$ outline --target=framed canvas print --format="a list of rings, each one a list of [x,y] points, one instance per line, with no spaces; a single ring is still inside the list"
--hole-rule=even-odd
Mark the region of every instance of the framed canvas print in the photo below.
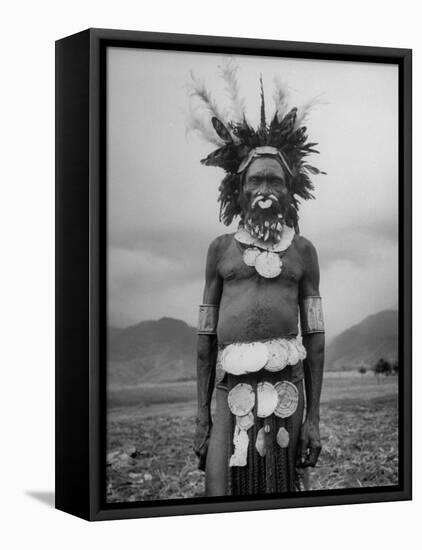
[[[56,435],[56,508],[92,520],[402,500],[411,499],[411,50],[91,29],[56,42],[56,224],[57,228]]]

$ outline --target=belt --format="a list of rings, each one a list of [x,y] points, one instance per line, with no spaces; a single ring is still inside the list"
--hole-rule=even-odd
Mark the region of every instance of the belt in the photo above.
[[[216,383],[220,386],[226,377],[226,373],[232,374],[236,376],[257,372],[263,370],[271,372],[278,372],[286,369],[285,375],[293,381],[300,381],[303,377],[303,371],[302,360],[306,358],[306,350],[303,346],[301,336],[289,339],[287,338],[280,338],[263,341],[244,343],[233,343],[219,349],[217,357],[216,368]]]

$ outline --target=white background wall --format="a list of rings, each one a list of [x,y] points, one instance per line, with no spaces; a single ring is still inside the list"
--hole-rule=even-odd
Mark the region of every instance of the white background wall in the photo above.
[[[54,40],[89,27],[113,28],[401,47],[414,48],[414,120],[416,128],[421,114],[420,99],[422,92],[419,57],[422,50],[422,42],[416,2],[404,0],[400,2],[354,0],[349,2],[319,1],[282,2],[278,0],[232,2],[216,0],[209,2],[148,2],[119,0],[52,2],[10,2],[2,8],[0,109],[1,155],[0,249],[2,256],[0,276],[0,331],[2,335],[0,403],[1,464],[0,507],[0,543],[3,548],[138,548],[152,545],[157,548],[301,548],[348,549],[378,547],[396,549],[407,544],[414,549],[420,540],[421,490],[420,387],[419,355],[416,345],[414,364],[415,412],[415,501],[410,502],[146,520],[136,520],[90,524],[56,511],[29,493],[48,494],[53,490],[54,322]],[[417,245],[422,228],[416,209],[414,239]],[[415,249],[415,282],[421,277],[419,255]],[[415,312],[421,309],[421,292],[415,288]],[[415,135],[414,149],[417,160],[421,144],[420,137]],[[415,162],[414,182],[420,180],[420,163]],[[415,184],[414,203],[420,204],[420,187]],[[415,336],[420,325],[415,315]]]

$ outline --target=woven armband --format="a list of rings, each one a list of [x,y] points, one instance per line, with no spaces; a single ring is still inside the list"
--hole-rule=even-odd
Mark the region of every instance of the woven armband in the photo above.
[[[210,334],[208,335],[216,334],[217,323],[218,317],[218,306],[210,304],[204,304],[199,306],[199,316],[197,332],[199,334]]]
[[[301,328],[302,334],[319,333],[325,332],[324,322],[322,308],[322,301],[320,296],[309,296],[300,301],[300,310]]]

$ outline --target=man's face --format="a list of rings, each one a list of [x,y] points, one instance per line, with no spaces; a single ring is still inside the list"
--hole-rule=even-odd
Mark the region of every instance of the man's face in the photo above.
[[[247,169],[244,178],[243,186],[240,197],[240,202],[244,216],[245,225],[251,234],[266,241],[279,241],[283,223],[287,211],[291,203],[291,195],[288,187],[285,173],[281,165],[276,159],[269,157],[262,157],[254,160]]]

